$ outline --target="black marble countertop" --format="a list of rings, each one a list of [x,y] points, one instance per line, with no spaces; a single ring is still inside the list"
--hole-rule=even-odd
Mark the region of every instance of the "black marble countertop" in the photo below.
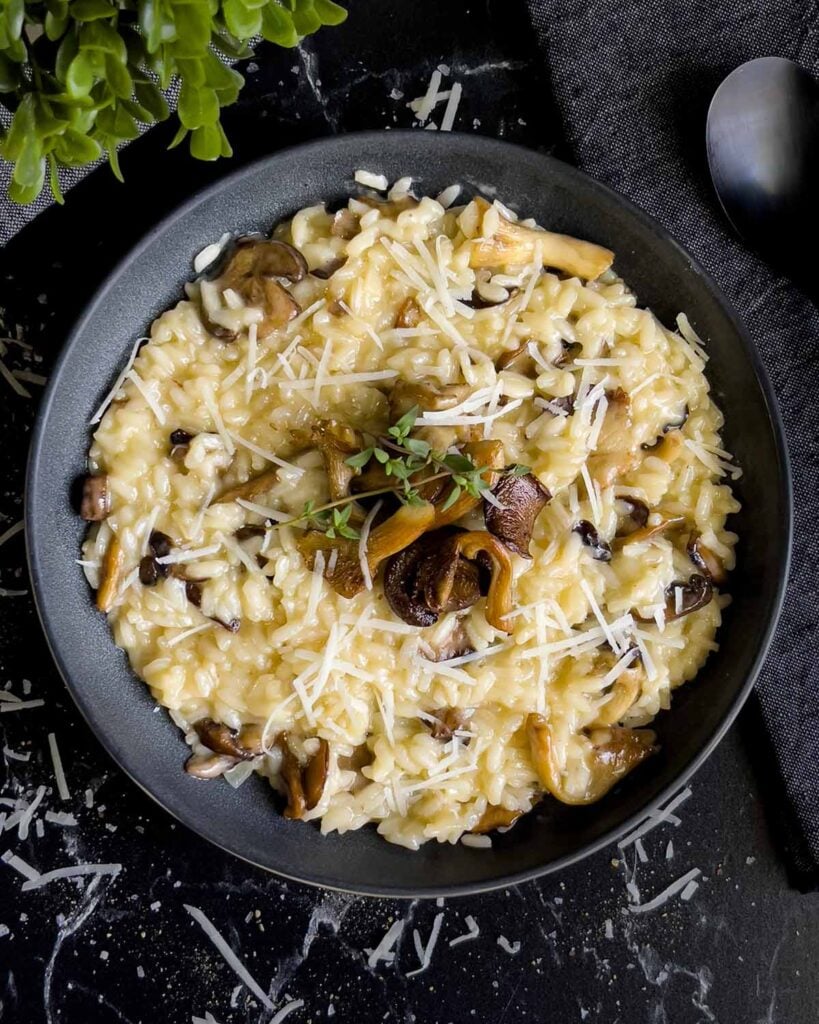
[[[662,823],[622,853],[615,846],[556,876],[480,897],[402,903],[313,890],[280,880],[229,857],[175,823],[109,761],[75,709],[51,661],[30,597],[21,532],[0,546],[0,742],[3,748],[0,799],[0,1021],[123,1024],[206,1021],[227,1024],[394,1021],[415,1022],[593,1021],[635,1024],[810,1024],[818,1019],[819,901],[790,889],[778,850],[781,799],[753,700],[691,786],[673,821]],[[230,165],[197,165],[181,151],[165,152],[170,132],[162,127],[132,145],[122,159],[128,184],[118,186],[103,168],[15,239],[0,257],[0,335],[8,337],[3,363],[33,397],[22,397],[0,378],[0,535],[21,520],[25,454],[41,384],[75,315],[108,268],[160,216],[201,184],[246,160],[292,143],[344,130],[413,124],[407,100],[420,95],[438,64],[464,88],[455,128],[506,138],[568,157],[521,4],[515,0],[385,3],[351,0],[349,22],[287,53],[264,46],[248,69],[248,87],[225,120],[237,154]],[[26,870],[47,871],[81,863],[116,865],[109,872],[26,888]],[[701,870],[694,895],[638,912],[694,867]],[[404,921],[391,961],[370,955],[394,922]],[[67,794],[57,790],[48,736],[54,735],[65,768]],[[221,936],[222,948],[202,928],[203,914]],[[432,940],[428,967],[420,971],[419,954]]]

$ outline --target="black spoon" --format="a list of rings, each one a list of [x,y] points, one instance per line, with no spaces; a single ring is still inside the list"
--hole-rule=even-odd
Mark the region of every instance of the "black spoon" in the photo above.
[[[809,74],[793,62],[777,57],[765,57],[745,63],[729,74],[715,93],[708,113],[706,135],[709,166],[715,189],[728,219],[744,240],[817,298],[817,269],[819,244],[819,85]]]

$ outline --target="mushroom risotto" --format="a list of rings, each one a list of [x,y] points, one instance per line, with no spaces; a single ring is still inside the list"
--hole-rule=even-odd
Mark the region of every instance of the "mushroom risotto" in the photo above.
[[[203,780],[223,776],[235,786],[256,770],[279,792],[284,815],[342,832],[374,822],[385,839],[414,849],[429,839],[482,846],[544,798],[580,805],[596,801],[657,749],[649,723],[714,650],[736,538],[725,519],[740,508],[727,482],[740,474],[720,441],[721,415],[709,396],[703,347],[683,315],[672,332],[645,309],[611,267],[614,254],[591,243],[552,233],[481,197],[448,209],[453,193],[417,200],[403,178],[385,198],[366,193],[333,212],[319,204],[302,210],[267,236],[225,237],[199,254],[186,297],[154,322],[96,416],[81,513],[92,525],[80,560],[119,645],[193,748],[185,769]]]

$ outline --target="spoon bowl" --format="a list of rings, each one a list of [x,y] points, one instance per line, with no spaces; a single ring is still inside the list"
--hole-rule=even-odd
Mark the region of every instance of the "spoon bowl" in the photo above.
[[[745,63],[728,75],[715,93],[708,113],[706,134],[708,161],[714,186],[727,217],[744,240],[795,278],[805,278],[812,268],[807,266],[804,239],[813,237],[819,221],[819,84],[803,69],[791,61],[777,57],[764,57]]]

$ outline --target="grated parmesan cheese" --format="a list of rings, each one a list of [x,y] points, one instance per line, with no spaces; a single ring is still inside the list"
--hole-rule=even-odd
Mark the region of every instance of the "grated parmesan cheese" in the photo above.
[[[328,376],[321,382],[321,386],[330,386],[363,383],[385,380],[398,376],[398,371],[392,370],[384,370],[365,373],[353,373]],[[297,390],[306,390],[315,388],[318,378],[306,378],[295,381],[276,381],[277,386]]]
[[[5,543],[17,534],[24,530],[24,521],[21,520],[10,527],[1,534],[0,535],[0,546]]]
[[[70,799],[70,795],[55,734],[52,732],[47,736],[58,792],[61,800],[65,801]]]
[[[215,554],[221,549],[221,544],[217,543],[196,549],[184,549],[172,552],[165,556],[156,558],[156,562],[163,565],[170,564],[179,564],[192,561]]]
[[[478,938],[480,934],[480,929],[475,919],[472,915],[467,915],[464,920],[469,930],[465,933],[450,940],[449,945],[452,948],[464,942],[470,941]]]
[[[519,940],[512,943],[503,935],[499,935],[496,943],[507,953],[514,956],[518,954],[521,948],[521,943]]]
[[[393,947],[401,935],[405,924],[405,920],[399,919],[393,923],[374,949],[364,949],[368,956],[368,967],[373,968],[381,961],[392,963],[395,958]]]
[[[127,378],[132,382],[151,410],[160,426],[166,425],[166,417],[164,411],[153,394],[150,386],[146,384],[135,369],[131,369],[127,374]]]
[[[79,864],[53,870],[26,881],[21,887],[23,891],[39,888],[53,881],[89,875],[99,876],[106,875],[117,876],[122,869],[122,864]]]
[[[290,1001],[278,1011],[270,1021],[269,1024],[280,1024],[293,1012],[303,1007],[304,1005],[304,1001],[300,999]]]
[[[698,867],[692,869],[672,883],[655,897],[648,902],[629,906],[629,911],[635,915],[652,911],[661,907],[677,894],[687,889],[690,883],[702,873]],[[695,889],[699,886],[695,882]],[[693,895],[691,890],[689,897]]]
[[[374,520],[383,505],[383,500],[379,500],[368,513],[363,524],[361,529],[358,550],[358,555],[361,571],[364,578],[365,586],[367,590],[372,590],[372,579],[368,561],[367,548],[367,544],[371,527]]]
[[[451,131],[453,127],[462,93],[462,86],[457,82],[452,85],[451,93],[449,97],[441,123],[440,131]]]
[[[260,1001],[266,1008],[272,1011],[275,1007],[272,1001],[251,975],[225,940],[205,914],[198,908],[191,905],[183,904],[184,908],[196,921],[230,967],[245,985]]]
[[[416,938],[416,949],[419,953],[420,967],[412,971],[406,973],[406,977],[411,977],[426,971],[430,964],[439,935],[444,915],[442,912],[436,914],[433,923],[429,938],[425,948],[420,949],[420,938]],[[418,936],[417,929],[414,936]]]

